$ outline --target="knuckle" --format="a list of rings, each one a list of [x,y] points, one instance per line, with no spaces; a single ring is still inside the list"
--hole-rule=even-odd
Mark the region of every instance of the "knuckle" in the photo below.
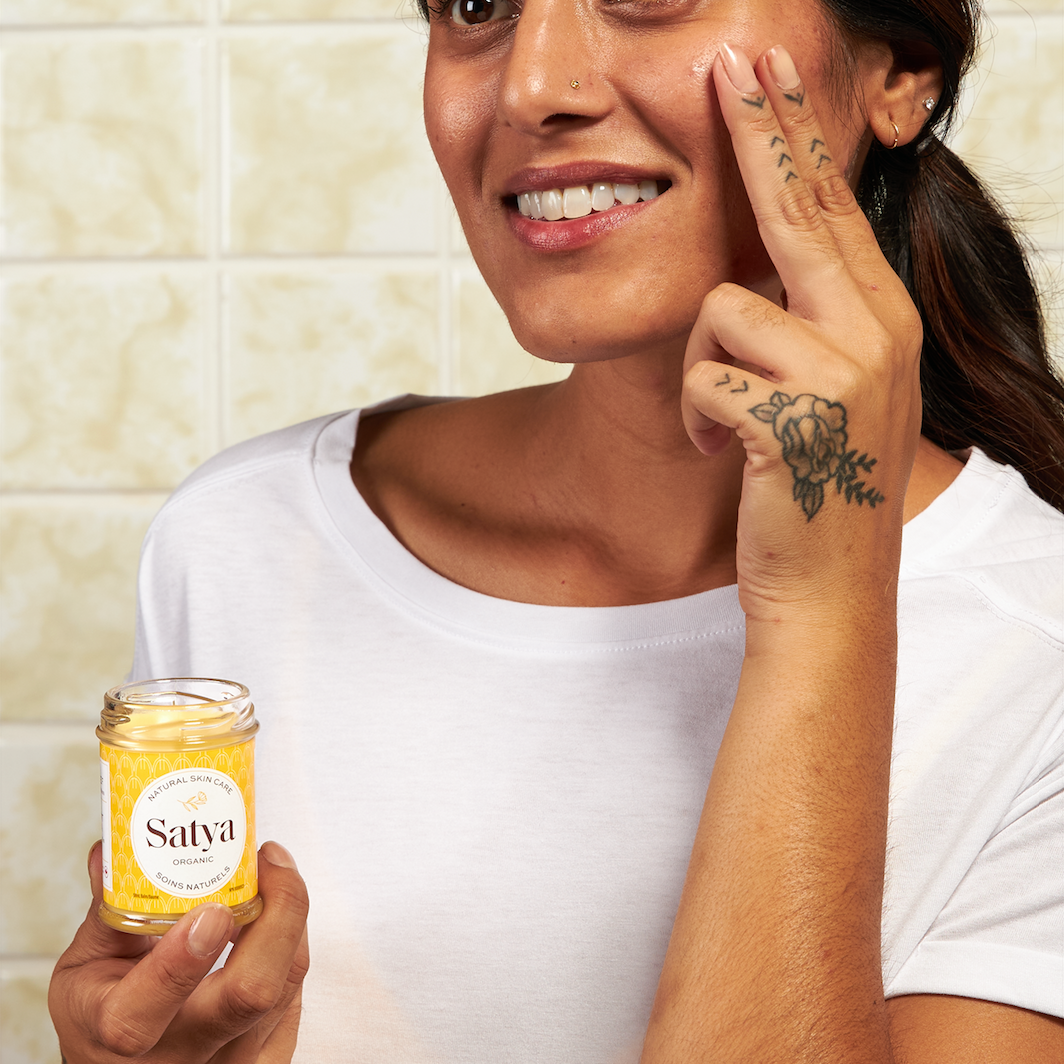
[[[780,206],[781,213],[785,221],[796,229],[807,232],[814,232],[823,227],[824,222],[816,195],[804,183],[783,197]]]
[[[298,989],[302,984],[308,974],[310,965],[309,958],[309,954],[301,950],[294,959],[289,969],[287,980],[288,984],[294,989]]]
[[[266,903],[271,906],[276,906],[286,914],[286,918],[300,924],[305,923],[309,910],[309,898],[303,881],[298,877],[291,877],[285,881],[272,884]]]
[[[201,972],[188,972],[176,959],[163,950],[155,950],[152,955],[152,964],[156,971],[154,980],[166,988],[167,997],[187,997],[199,983],[202,977]]]
[[[272,1011],[280,999],[280,988],[274,980],[245,976],[235,980],[227,986],[224,997],[224,1010],[236,1030],[246,1030]]]
[[[709,315],[716,316],[731,314],[740,310],[748,293],[740,286],[731,282],[725,282],[718,285],[704,297],[703,306]]]
[[[841,174],[834,172],[825,175],[814,183],[814,194],[820,209],[839,216],[845,216],[859,212],[860,208],[848,183]]]
[[[110,1053],[121,1058],[134,1058],[142,1055],[154,1045],[155,1039],[136,1022],[127,1015],[123,1015],[105,1003],[100,1015],[97,1030],[97,1041]]]
[[[752,116],[748,117],[748,128],[755,133],[760,134],[780,135],[782,131],[777,117],[771,109],[763,109],[755,112]]]

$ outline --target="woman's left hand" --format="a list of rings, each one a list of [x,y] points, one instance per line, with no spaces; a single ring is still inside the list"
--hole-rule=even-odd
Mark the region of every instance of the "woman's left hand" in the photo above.
[[[707,295],[687,347],[683,411],[686,427],[697,446],[709,455],[722,449],[734,429],[747,452],[739,519],[737,560],[740,597],[750,625],[761,619],[773,622],[793,607],[808,618],[810,609],[865,590],[892,584],[899,557],[902,506],[920,429],[919,357],[922,340],[920,318],[902,283],[886,261],[825,136],[790,55],[778,47],[759,58],[756,71],[746,56],[725,47],[712,70],[718,97],[763,241],[781,280],[787,309],[735,284],[722,284]]]

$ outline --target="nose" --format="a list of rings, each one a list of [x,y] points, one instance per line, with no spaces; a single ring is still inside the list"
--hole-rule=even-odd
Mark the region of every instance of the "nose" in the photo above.
[[[525,0],[512,37],[498,97],[498,111],[501,122],[522,132],[534,135],[546,135],[561,126],[576,126],[602,117],[608,109],[608,88],[596,70],[593,17],[580,0]]]

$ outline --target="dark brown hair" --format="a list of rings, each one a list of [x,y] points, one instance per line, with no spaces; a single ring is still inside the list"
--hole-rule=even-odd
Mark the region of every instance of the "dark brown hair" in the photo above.
[[[924,435],[949,451],[976,445],[993,458],[1021,470],[1032,490],[1055,507],[1064,511],[1064,388],[1049,360],[1040,305],[1023,248],[1005,216],[975,176],[939,138],[953,118],[960,81],[970,63],[978,38],[978,8],[971,0],[821,0],[845,39],[889,41],[898,56],[931,48],[942,63],[945,87],[921,139],[891,150],[874,140],[861,174],[858,196],[887,258],[905,284],[923,320],[924,338],[921,365]]]

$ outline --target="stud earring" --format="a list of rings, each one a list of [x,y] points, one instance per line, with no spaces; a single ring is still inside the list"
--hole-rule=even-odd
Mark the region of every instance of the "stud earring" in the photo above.
[[[936,104],[934,97],[929,97],[923,100],[923,105],[928,112],[932,112]]]

